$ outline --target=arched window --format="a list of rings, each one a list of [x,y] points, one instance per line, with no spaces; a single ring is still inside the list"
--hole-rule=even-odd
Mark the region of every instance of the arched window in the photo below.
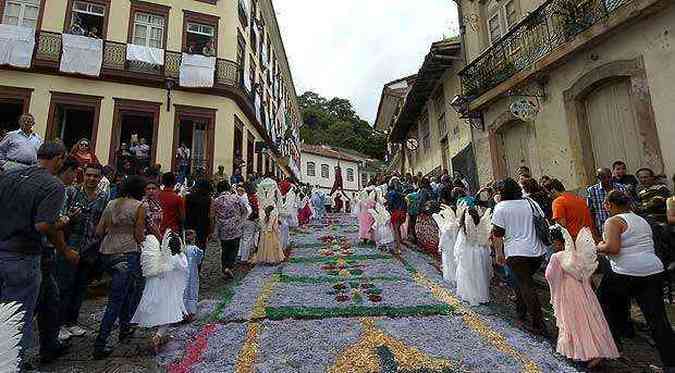
[[[306,170],[307,175],[312,177],[316,176],[316,164],[313,162],[307,162],[307,172]]]
[[[354,182],[354,169],[350,168],[349,167],[346,171],[346,176],[347,182]]]
[[[324,178],[329,178],[329,166],[326,164],[322,164],[321,167],[321,177]]]

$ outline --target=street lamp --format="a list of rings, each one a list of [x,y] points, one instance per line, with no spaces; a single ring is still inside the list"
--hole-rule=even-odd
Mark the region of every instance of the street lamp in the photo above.
[[[469,110],[469,102],[466,96],[457,95],[450,101],[450,106],[460,115],[460,119],[466,119],[471,126],[476,129],[484,129],[484,125],[483,121],[482,112],[474,112]]]

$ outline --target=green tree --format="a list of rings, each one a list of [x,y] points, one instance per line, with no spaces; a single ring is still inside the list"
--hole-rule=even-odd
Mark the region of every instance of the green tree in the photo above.
[[[376,159],[384,159],[387,141],[386,136],[373,130],[369,123],[358,116],[349,100],[335,97],[329,100],[312,91],[307,91],[298,98],[299,105],[302,110],[304,124],[300,131],[300,137],[305,143],[314,145],[322,144],[340,147],[357,151]]]

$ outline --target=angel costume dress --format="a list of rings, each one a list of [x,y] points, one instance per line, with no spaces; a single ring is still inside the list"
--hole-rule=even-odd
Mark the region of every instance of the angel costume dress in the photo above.
[[[588,228],[583,228],[577,236],[576,243],[567,230],[561,228],[565,242],[565,250],[557,253],[553,254],[546,269],[545,275],[550,287],[551,301],[559,331],[557,345],[557,352],[571,359],[581,361],[589,361],[596,358],[616,358],[620,356],[598,300],[590,284],[590,278],[597,266],[597,260],[594,241],[591,232]]]
[[[463,207],[458,207],[456,213],[450,206],[442,206],[440,213],[432,215],[439,228],[439,249],[441,256],[443,277],[445,281],[452,283],[456,283],[456,271],[455,246],[459,229],[459,222],[457,216],[462,216],[463,211]]]
[[[372,227],[374,223],[374,220],[372,216],[369,212],[370,209],[374,209],[376,204],[374,198],[375,192],[367,188],[360,193],[358,201],[355,207],[355,212],[357,216],[359,224],[359,239],[363,240],[372,241],[373,239],[371,232]]]
[[[280,192],[275,181],[266,177],[257,187],[257,193],[259,200],[259,216],[261,224],[260,239],[258,250],[256,254],[252,259],[252,263],[275,264],[281,263],[285,258],[280,239],[279,224],[279,216]],[[268,213],[265,211],[270,205],[273,209]]]
[[[145,287],[139,304],[131,322],[147,328],[172,324],[182,321],[184,316],[188,314],[184,301],[184,294],[187,282],[188,264],[186,256],[182,253],[172,255],[169,246],[168,230],[161,245],[155,237],[151,235],[147,236],[143,244],[141,259],[143,274],[146,279]]]
[[[464,230],[460,227],[455,246],[455,258],[457,265],[456,271],[457,295],[472,306],[489,302],[489,293],[490,281],[493,271],[490,249],[487,245],[491,226],[491,210],[488,209],[482,217],[479,223],[475,224],[473,219],[468,210],[464,210]]]

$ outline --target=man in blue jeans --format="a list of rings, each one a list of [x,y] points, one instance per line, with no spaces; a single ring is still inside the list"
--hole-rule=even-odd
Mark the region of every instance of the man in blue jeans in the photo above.
[[[39,165],[5,172],[0,179],[0,203],[5,215],[0,228],[0,303],[17,302],[22,304],[23,315],[22,337],[20,343],[22,357],[31,346],[32,338],[32,322],[41,284],[41,263],[40,258],[42,250],[41,238],[43,234],[71,263],[77,264],[80,256],[71,248],[67,248],[63,239],[58,233],[56,226],[58,215],[64,201],[64,185],[55,176],[61,167],[66,155],[65,147],[59,143],[45,143],[39,149],[37,154]]]

